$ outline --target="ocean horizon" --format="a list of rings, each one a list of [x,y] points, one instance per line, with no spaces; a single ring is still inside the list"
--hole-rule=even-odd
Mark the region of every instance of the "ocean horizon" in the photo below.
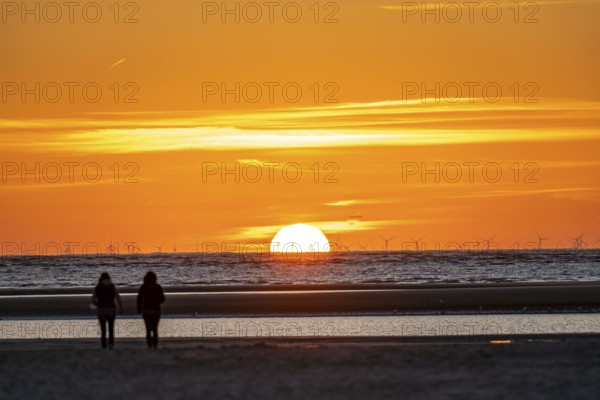
[[[321,253],[318,259],[273,257],[267,253],[164,253],[117,255],[107,254],[91,255],[33,256],[0,256],[0,289],[73,288],[95,286],[101,272],[109,272],[115,284],[122,287],[137,287],[146,271],[153,270],[158,274],[160,283],[166,286],[319,284],[399,284],[452,283],[470,284],[534,282],[584,282],[600,280],[600,249],[543,249],[537,250],[380,251],[356,251]]]

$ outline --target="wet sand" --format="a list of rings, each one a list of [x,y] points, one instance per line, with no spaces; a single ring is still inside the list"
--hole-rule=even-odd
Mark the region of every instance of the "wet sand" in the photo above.
[[[473,285],[432,284],[428,285],[331,285],[215,287],[193,288],[165,288],[167,299],[163,310],[166,315],[229,315],[284,314],[305,313],[310,314],[360,312],[441,311],[460,310],[479,310],[484,311],[567,308],[600,307],[600,282],[584,283],[499,284]],[[0,317],[45,316],[89,316],[94,314],[89,308],[91,288],[88,289],[0,290]],[[135,288],[121,289],[126,314],[135,314]]]
[[[157,399],[363,399],[541,399],[597,399],[600,388],[600,336],[558,337],[505,337],[496,345],[480,338],[462,339],[371,339],[249,340],[165,340],[158,351],[146,350],[142,340],[118,342],[115,351],[100,350],[96,341],[0,342],[0,399],[99,399],[124,398]]]

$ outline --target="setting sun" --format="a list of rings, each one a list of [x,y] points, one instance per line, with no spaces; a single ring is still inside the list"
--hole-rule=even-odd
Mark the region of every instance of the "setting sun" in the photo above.
[[[320,229],[312,225],[300,224],[293,225],[284,227],[276,234],[271,243],[271,252],[278,252],[285,253],[290,252],[299,253],[330,252],[329,242],[326,236],[322,233]]]

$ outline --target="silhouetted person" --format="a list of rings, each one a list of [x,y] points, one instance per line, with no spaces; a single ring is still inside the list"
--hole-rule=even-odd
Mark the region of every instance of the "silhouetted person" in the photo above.
[[[143,285],[140,288],[137,299],[137,303],[138,313],[142,314],[145,324],[146,330],[146,334],[148,348],[157,348],[158,342],[158,326],[161,314],[161,304],[166,300],[162,288],[157,282],[157,275],[152,271],[148,271],[145,276]]]
[[[92,300],[92,303],[97,306],[97,313],[101,328],[101,342],[102,348],[107,348],[106,331],[106,326],[108,323],[108,333],[109,331],[108,344],[109,348],[113,350],[114,344],[114,324],[116,316],[116,305],[118,305],[120,313],[123,313],[123,308],[120,296],[108,273],[104,272],[100,277],[99,282],[94,289]]]

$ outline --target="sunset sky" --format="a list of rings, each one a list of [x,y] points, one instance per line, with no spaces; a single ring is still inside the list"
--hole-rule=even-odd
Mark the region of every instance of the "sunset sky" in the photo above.
[[[168,240],[163,250],[193,251],[198,243],[267,243],[282,226],[300,223],[316,225],[331,239],[381,250],[384,237],[398,236],[389,246],[396,250],[413,237],[423,236],[428,248],[451,242],[464,243],[491,237],[502,247],[522,247],[537,240],[536,231],[548,238],[544,247],[570,247],[569,238],[582,233],[589,247],[600,247],[600,29],[600,1],[540,1],[516,14],[511,1],[499,1],[502,18],[494,24],[482,17],[482,7],[475,8],[472,23],[464,6],[462,19],[455,23],[418,13],[408,15],[403,2],[346,0],[336,3],[321,2],[316,17],[313,1],[299,1],[303,16],[298,23],[287,22],[278,6],[270,23],[267,6],[256,23],[217,13],[199,1],[182,0],[172,4],[151,0],[129,8],[123,2],[118,16],[109,8],[114,1],[102,1],[102,20],[89,23],[76,10],[71,24],[66,16],[54,24],[3,10],[0,32],[2,91],[0,101],[1,208],[4,216],[1,243],[96,242],[100,243],[137,241],[145,253]],[[255,183],[229,175],[202,176],[208,168],[226,166],[254,177],[257,164],[263,176]],[[433,90],[438,85],[449,90],[437,102],[431,93],[423,100],[422,85]],[[83,86],[102,89],[102,97],[94,103],[81,92]],[[232,93],[221,99],[221,83],[232,89],[240,82],[239,102]],[[434,174],[420,175],[423,166],[433,169],[437,162],[443,170],[437,183]],[[36,163],[50,175],[23,174],[23,167],[35,170]],[[290,101],[296,87],[303,91],[297,102]],[[299,165],[303,174],[296,183],[291,178]],[[90,179],[99,165],[103,177]],[[457,165],[461,167],[462,178],[454,179]],[[56,165],[61,166],[62,177],[55,178]],[[92,166],[85,180],[82,166]],[[497,87],[503,94],[491,101]],[[497,168],[503,175],[494,183]],[[137,23],[122,23],[128,17]]]

